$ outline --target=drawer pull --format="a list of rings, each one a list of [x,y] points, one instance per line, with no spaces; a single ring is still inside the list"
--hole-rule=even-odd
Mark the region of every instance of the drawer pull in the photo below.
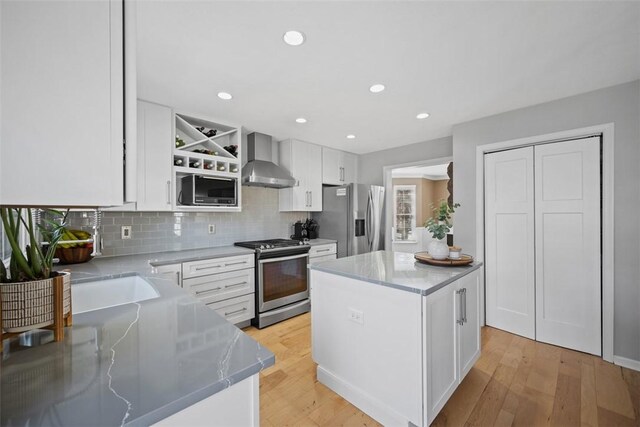
[[[244,308],[230,312],[226,312],[224,313],[225,317],[228,316],[240,313],[246,311],[247,309],[245,306]]]
[[[224,265],[225,267],[230,266],[246,264],[248,262],[246,261],[241,261],[239,262],[229,263],[225,263]]]
[[[222,289],[221,287],[217,287],[217,288],[210,289],[202,291],[196,291],[195,294],[198,295],[207,293],[212,292],[214,292]]]
[[[214,266],[200,267],[196,267],[195,270],[198,271],[210,269],[216,268],[220,268],[224,266],[221,265],[212,265]]]
[[[319,253],[322,252],[327,252],[331,250],[332,249],[328,248],[326,249],[316,250],[315,252]]]
[[[238,283],[226,285],[224,287],[225,289],[233,287],[240,286],[248,283],[246,282],[248,281],[243,281]]]

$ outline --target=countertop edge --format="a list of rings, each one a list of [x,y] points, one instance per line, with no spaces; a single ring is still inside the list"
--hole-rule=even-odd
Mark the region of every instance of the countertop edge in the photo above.
[[[322,267],[322,263],[309,265],[309,269],[337,275],[353,279],[380,285],[408,292],[415,293],[425,296],[429,295],[449,284],[467,275],[483,266],[483,262],[476,262],[472,265],[466,268],[453,278],[447,279],[437,285],[433,286],[428,289],[420,289],[407,285],[403,285],[385,281],[383,280],[377,280],[357,275],[334,270],[334,269]],[[442,268],[451,268],[449,267],[439,267]]]

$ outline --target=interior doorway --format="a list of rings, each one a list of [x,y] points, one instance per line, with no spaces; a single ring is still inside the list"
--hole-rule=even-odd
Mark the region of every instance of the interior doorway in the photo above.
[[[433,210],[443,202],[451,202],[453,190],[452,185],[453,165],[449,159],[440,159],[436,162],[432,161],[421,164],[404,165],[391,167],[385,172],[386,218],[385,248],[398,252],[416,253],[426,251],[432,237],[425,227],[426,221],[434,215]],[[448,240],[452,241],[453,236],[449,235]]]

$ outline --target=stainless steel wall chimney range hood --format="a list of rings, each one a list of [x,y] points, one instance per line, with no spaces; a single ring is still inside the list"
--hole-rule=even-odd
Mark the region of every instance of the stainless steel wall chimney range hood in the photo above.
[[[293,187],[297,181],[285,169],[272,162],[272,137],[258,132],[254,132],[247,135],[248,151],[248,161],[242,170],[242,184],[248,186],[253,186],[275,188],[282,188]]]

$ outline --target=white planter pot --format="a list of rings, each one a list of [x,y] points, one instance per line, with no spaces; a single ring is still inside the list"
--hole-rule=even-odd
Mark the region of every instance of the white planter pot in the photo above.
[[[449,248],[444,239],[440,239],[438,240],[433,240],[429,245],[428,251],[431,257],[437,260],[443,260],[448,258],[449,252]]]

